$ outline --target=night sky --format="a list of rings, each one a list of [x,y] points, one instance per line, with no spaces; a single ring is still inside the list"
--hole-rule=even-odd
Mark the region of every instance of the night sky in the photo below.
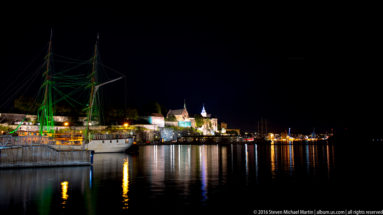
[[[211,15],[132,15],[122,10],[99,9],[95,10],[77,10],[70,13],[59,11],[52,13],[49,22],[40,18],[31,21],[27,15],[4,27],[2,44],[5,63],[2,69],[1,89],[2,93],[14,76],[25,69],[30,61],[39,53],[43,53],[49,39],[50,28],[53,27],[53,51],[58,54],[74,58],[86,59],[92,56],[96,35],[100,34],[100,57],[103,63],[126,75],[128,90],[125,101],[124,96],[124,81],[105,87],[108,94],[106,103],[122,103],[127,102],[128,106],[139,106],[155,100],[169,109],[181,109],[185,98],[190,114],[200,113],[203,103],[207,111],[227,123],[230,128],[239,128],[247,130],[256,130],[257,121],[262,117],[268,120],[271,127],[281,129],[292,128],[301,129],[345,127],[360,123],[376,123],[382,118],[380,113],[381,107],[376,100],[381,99],[379,81],[369,74],[372,70],[361,62],[367,55],[361,55],[357,32],[352,21],[337,17],[332,14],[313,16],[308,15],[310,11],[303,13],[288,12],[281,14],[270,12],[259,13],[241,12]],[[110,72],[110,78],[119,76]]]

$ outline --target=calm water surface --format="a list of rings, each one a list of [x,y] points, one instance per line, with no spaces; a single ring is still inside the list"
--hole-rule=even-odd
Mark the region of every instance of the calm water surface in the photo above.
[[[254,209],[265,209],[278,208],[287,209],[347,207],[351,204],[357,208],[370,207],[376,203],[363,189],[381,189],[380,185],[371,180],[372,186],[362,180],[356,180],[348,176],[359,175],[358,171],[351,173],[338,167],[337,152],[332,145],[263,145],[245,144],[243,145],[161,145],[141,146],[137,155],[119,154],[95,154],[93,167],[33,168],[0,170],[0,214],[68,214],[72,213],[91,214],[153,214],[167,212],[173,214],[194,213],[227,214],[251,214]],[[370,204],[360,201],[371,198]],[[338,165],[345,165],[341,161]]]

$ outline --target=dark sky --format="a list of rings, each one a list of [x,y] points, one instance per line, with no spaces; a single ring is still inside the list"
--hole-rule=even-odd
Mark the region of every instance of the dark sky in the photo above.
[[[23,16],[13,24],[9,22],[4,28],[4,38],[6,66],[2,68],[2,91],[19,72],[24,71],[29,62],[39,53],[44,53],[49,37],[50,28],[53,27],[53,51],[58,54],[75,58],[87,58],[91,56],[97,33],[100,34],[100,56],[103,63],[126,75],[128,84],[127,103],[131,106],[139,106],[151,101],[157,101],[170,109],[182,108],[184,98],[190,113],[199,113],[204,102],[207,111],[227,123],[231,128],[256,129],[257,121],[262,117],[267,119],[274,128],[329,128],[346,126],[354,120],[375,117],[380,108],[369,103],[379,96],[381,91],[376,80],[365,75],[361,61],[365,56],[358,55],[355,30],[352,23],[329,14],[314,16],[309,15],[310,11],[303,13],[287,12],[282,14],[272,13],[233,13],[202,15],[131,15],[120,10],[104,9],[95,10],[77,10],[70,12],[56,10],[48,22],[41,19],[30,21],[28,15]],[[108,102],[124,103],[124,81],[104,88],[111,95],[106,98]],[[117,77],[111,73],[109,77]]]

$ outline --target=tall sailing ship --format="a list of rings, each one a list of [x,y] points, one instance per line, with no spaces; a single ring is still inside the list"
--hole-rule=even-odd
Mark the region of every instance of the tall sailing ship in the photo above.
[[[99,88],[103,86],[119,80],[123,78],[123,76],[101,83],[97,80],[98,64],[98,47],[99,35],[97,38],[94,48],[94,56],[86,63],[90,63],[92,67],[91,73],[85,76],[77,75],[68,75],[60,79],[59,75],[53,74],[51,61],[52,51],[52,31],[48,45],[48,52],[45,58],[43,75],[44,81],[41,87],[43,97],[38,109],[37,118],[37,123],[39,127],[38,132],[32,135],[47,136],[53,139],[50,143],[55,142],[52,146],[58,149],[83,149],[92,150],[96,153],[119,152],[125,152],[133,143],[134,137],[126,132],[107,134],[92,132],[95,122],[100,121],[100,118],[97,105],[98,95]],[[62,132],[57,130],[54,123],[54,105],[60,101],[77,102],[72,96],[81,88],[85,88],[90,91],[89,99],[84,110],[86,112],[85,125],[85,129],[75,129],[69,132]],[[65,93],[56,86],[59,85],[66,89],[72,88],[75,90]],[[58,92],[61,97],[54,101],[53,92]],[[26,136],[32,134],[29,132],[24,132]],[[75,82],[82,78],[86,80]],[[16,132],[19,126],[11,133]],[[19,135],[24,136],[21,131]]]

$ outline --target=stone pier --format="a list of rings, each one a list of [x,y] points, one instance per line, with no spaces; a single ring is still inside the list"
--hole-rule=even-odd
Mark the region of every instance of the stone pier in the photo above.
[[[0,147],[0,168],[32,167],[64,166],[92,165],[92,151],[84,150],[58,150],[48,145],[28,145],[26,146],[18,146]]]

